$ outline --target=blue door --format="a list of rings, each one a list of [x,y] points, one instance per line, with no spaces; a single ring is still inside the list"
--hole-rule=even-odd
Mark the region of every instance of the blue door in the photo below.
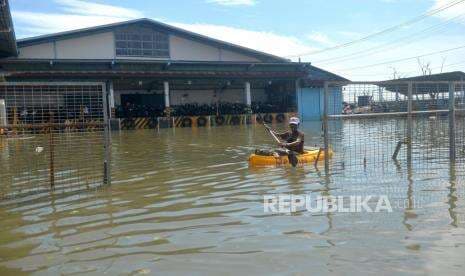
[[[318,88],[299,88],[298,106],[301,119],[305,121],[308,120],[320,120],[323,112],[322,97],[322,90],[324,89]]]
[[[324,112],[324,88],[300,88],[298,91],[298,107],[300,116],[303,121],[316,120],[321,120]],[[328,115],[334,115],[341,114],[342,108],[342,89],[339,87],[334,87],[329,91],[328,106]]]

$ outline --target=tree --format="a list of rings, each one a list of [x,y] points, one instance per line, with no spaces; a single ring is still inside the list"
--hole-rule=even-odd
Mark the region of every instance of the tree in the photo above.
[[[431,62],[430,61],[426,62],[422,62],[420,58],[417,59],[420,70],[423,76],[428,76],[432,74]],[[430,98],[434,100],[438,95],[438,91],[434,92],[432,90],[429,94]],[[443,59],[443,65],[445,60],[446,59]],[[441,70],[442,72],[442,67]]]

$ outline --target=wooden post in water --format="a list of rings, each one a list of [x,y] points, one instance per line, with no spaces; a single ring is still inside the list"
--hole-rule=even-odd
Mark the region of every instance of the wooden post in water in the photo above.
[[[324,150],[320,147],[316,158],[314,164],[314,165],[316,168],[319,161],[321,153],[321,152]]]
[[[111,135],[110,114],[111,110],[110,105],[111,100],[110,97],[112,96],[109,90],[110,85],[107,83],[102,86],[103,113],[104,117],[104,154],[105,154],[104,158],[103,171],[104,169],[103,176],[103,182],[107,185],[111,185]]]
[[[402,144],[406,143],[403,141],[399,141],[397,144],[396,148],[392,156],[393,161],[394,160],[397,160],[398,155],[402,146]]]

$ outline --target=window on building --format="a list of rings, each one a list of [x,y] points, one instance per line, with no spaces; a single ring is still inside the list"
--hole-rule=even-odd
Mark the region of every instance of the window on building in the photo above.
[[[163,58],[169,58],[169,37],[167,34],[147,29],[141,29],[139,30],[119,30],[115,31],[115,36],[116,56],[142,57]]]

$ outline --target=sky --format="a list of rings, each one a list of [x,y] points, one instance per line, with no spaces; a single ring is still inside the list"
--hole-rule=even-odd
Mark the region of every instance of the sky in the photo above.
[[[17,38],[23,38],[140,18],[149,18],[222,40],[291,59],[295,61],[310,62],[316,66],[353,80],[381,80],[420,75],[422,67],[430,66],[432,74],[451,71],[465,71],[465,0],[169,0],[29,0],[9,0]]]

